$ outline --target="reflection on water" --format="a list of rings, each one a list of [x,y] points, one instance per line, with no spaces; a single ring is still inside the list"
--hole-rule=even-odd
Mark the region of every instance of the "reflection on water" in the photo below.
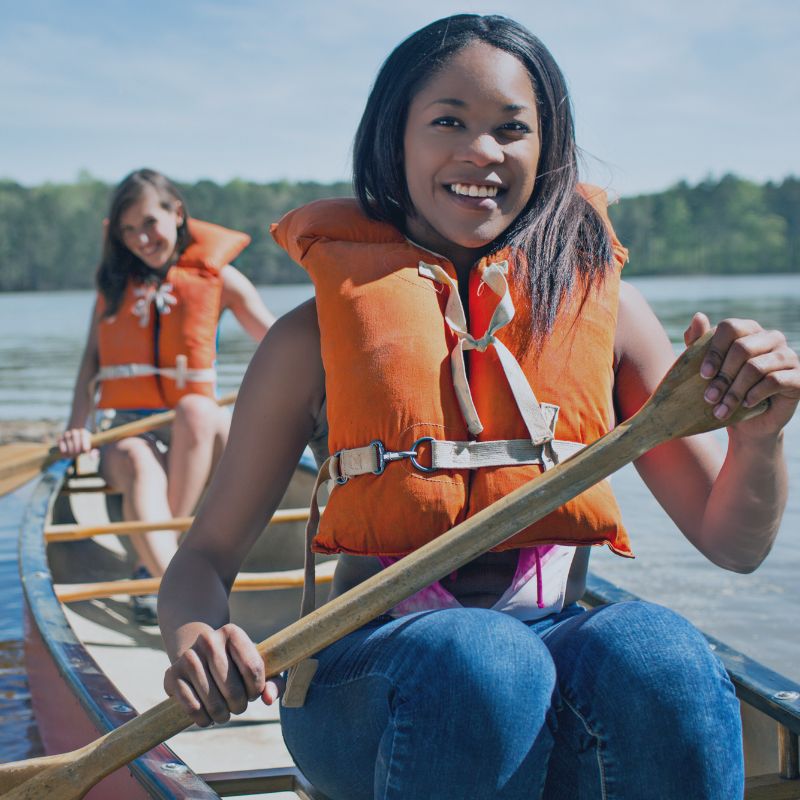
[[[26,498],[24,491],[0,499],[0,762],[16,760],[42,754],[42,746],[36,731],[25,674],[22,644],[22,594],[19,584],[16,553],[16,537]]]
[[[0,762],[19,760],[43,754],[42,745],[37,732],[35,720],[32,713],[27,683],[25,678],[24,661],[21,640],[0,642],[0,729]]]
[[[634,279],[629,281],[644,294],[674,342],[682,343],[684,331],[695,312],[700,311],[707,314],[713,325],[725,318],[738,318],[755,319],[766,327],[779,329],[785,333],[793,347],[800,347],[800,275],[785,276],[759,276],[680,278],[655,277]]]

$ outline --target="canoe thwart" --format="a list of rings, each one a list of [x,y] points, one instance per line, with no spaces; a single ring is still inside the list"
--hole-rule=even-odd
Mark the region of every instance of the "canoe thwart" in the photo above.
[[[158,576],[153,578],[122,580],[75,584],[56,584],[54,588],[57,598],[64,603],[76,602],[85,600],[106,598],[119,595],[138,596],[158,593],[161,580]],[[303,587],[304,569],[295,569],[271,572],[243,572],[238,575],[232,587],[232,591],[261,591]],[[316,568],[316,583],[321,585],[331,583],[336,562],[333,560],[324,562]]]

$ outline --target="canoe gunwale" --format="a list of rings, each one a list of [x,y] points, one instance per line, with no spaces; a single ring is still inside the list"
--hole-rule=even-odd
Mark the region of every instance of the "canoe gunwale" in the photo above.
[[[56,498],[65,481],[70,462],[62,459],[49,467],[39,478],[25,510],[19,538],[19,568],[23,594],[30,623],[34,625],[61,677],[100,736],[118,727],[136,715],[133,706],[103,672],[74,633],[55,594],[42,532]],[[162,744],[134,761],[128,767],[142,788],[153,797],[165,800],[182,800],[190,797],[194,800],[218,800],[220,796],[198,776],[166,745]]]

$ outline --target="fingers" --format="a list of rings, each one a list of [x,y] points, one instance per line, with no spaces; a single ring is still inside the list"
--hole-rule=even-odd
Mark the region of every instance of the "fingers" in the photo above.
[[[66,456],[75,457],[81,453],[90,451],[92,447],[91,441],[92,437],[90,431],[84,428],[73,428],[65,431],[58,440],[57,445],[60,453]]]
[[[708,317],[703,312],[697,312],[684,333],[684,342],[687,347],[702,336],[702,335],[712,328]]]
[[[779,392],[782,380],[781,372],[792,369],[792,361],[796,356],[787,345],[785,338],[780,332],[765,330],[754,321],[731,319],[720,323],[712,338],[708,352],[701,366],[701,375],[710,381],[704,394],[706,401],[714,405],[713,414],[723,420],[741,405],[749,407]]]
[[[261,695],[265,687],[263,662],[255,646],[241,629],[233,625],[226,625],[218,630],[201,633],[193,646],[180,657],[165,674],[164,685],[165,691],[179,701],[195,723],[201,727],[228,722],[232,714],[242,713],[247,707],[248,701]]]
[[[271,705],[279,699],[283,695],[286,686],[286,682],[282,676],[274,676],[267,681],[261,696],[262,701],[267,705]]]
[[[228,641],[228,650],[236,667],[244,689],[246,700],[254,700],[261,695],[265,687],[265,669],[263,660],[255,646],[243,630],[234,626],[229,626],[232,628]]]

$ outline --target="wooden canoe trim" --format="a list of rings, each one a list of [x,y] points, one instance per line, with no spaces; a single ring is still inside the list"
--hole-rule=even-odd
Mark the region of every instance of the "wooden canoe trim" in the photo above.
[[[780,777],[787,779],[798,779],[800,776],[800,749],[798,739],[798,734],[791,731],[784,725],[779,725],[778,730],[779,760],[779,767]]]
[[[792,780],[782,778],[777,774],[755,776],[746,779],[744,800],[800,800],[800,780],[796,779]]]
[[[123,580],[77,584],[56,584],[54,588],[57,598],[63,603],[67,603],[118,596],[137,596],[159,593],[161,578],[152,578]],[[303,587],[304,569],[295,569],[271,572],[239,573],[230,591],[259,591]],[[336,561],[325,561],[316,568],[316,584],[331,583]]]
[[[303,800],[328,800],[320,792],[313,787],[296,767],[280,767],[282,768],[246,770],[220,773],[206,773],[198,775],[216,792],[222,797],[256,794],[269,794],[279,792],[294,792]]]
[[[166,530],[183,531],[188,530],[195,518],[191,516],[173,518],[161,521],[133,521],[111,522],[99,525],[85,525],[71,524],[51,525],[44,528],[45,540],[49,543],[81,540],[107,534],[124,535],[132,535],[144,533],[156,530]],[[269,525],[291,522],[305,522],[308,518],[309,512],[307,508],[278,509],[269,521]]]

